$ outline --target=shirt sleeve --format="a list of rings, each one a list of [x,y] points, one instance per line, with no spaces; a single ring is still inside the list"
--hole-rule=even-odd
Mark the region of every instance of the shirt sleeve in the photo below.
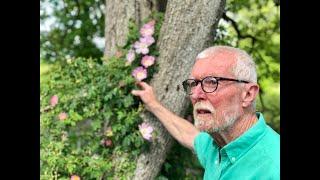
[[[212,144],[213,139],[212,138],[209,134],[204,132],[200,132],[195,138],[193,143],[195,154],[196,154],[199,161],[203,168],[205,168],[208,156],[208,153],[212,150],[213,146]]]

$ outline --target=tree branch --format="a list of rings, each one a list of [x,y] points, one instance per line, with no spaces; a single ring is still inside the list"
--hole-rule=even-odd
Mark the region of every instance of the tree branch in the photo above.
[[[274,0],[275,6],[280,6],[280,0]]]
[[[228,22],[232,22],[231,23],[235,30],[237,34],[238,38],[238,39],[242,39],[249,38],[252,40],[252,46],[253,48],[254,44],[258,39],[252,35],[248,34],[242,34],[240,30],[239,29],[238,24],[231,18],[226,15],[226,12],[223,12],[222,18]]]

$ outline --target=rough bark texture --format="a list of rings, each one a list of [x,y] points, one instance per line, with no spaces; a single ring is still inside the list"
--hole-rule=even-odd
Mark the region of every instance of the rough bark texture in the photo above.
[[[159,2],[155,0],[106,0],[105,21],[105,47],[104,56],[109,57],[114,56],[117,50],[117,47],[121,47],[125,45],[127,38],[129,20],[131,19],[135,21],[135,22],[140,28],[142,21],[150,15],[152,10],[158,10],[162,6],[158,6]]]
[[[183,91],[181,82],[188,77],[196,56],[200,51],[209,46],[213,39],[214,35],[214,31],[224,9],[225,1],[221,0],[174,0],[167,3],[165,17],[160,34],[158,44],[160,55],[157,60],[159,64],[159,71],[152,80],[151,84],[156,92],[158,98],[161,103],[170,110],[179,116],[183,116],[189,103],[189,100]],[[158,133],[157,137],[153,141],[149,151],[141,154],[137,161],[137,166],[134,178],[136,180],[147,180],[154,179],[159,172],[174,141],[168,132],[156,118],[150,112],[146,112],[141,115],[143,119],[151,124]]]

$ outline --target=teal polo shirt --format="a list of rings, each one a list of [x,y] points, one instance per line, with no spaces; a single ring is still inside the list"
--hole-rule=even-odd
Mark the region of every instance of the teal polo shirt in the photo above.
[[[267,125],[261,113],[257,113],[258,121],[243,134],[222,148],[220,149],[211,136],[207,133],[201,132],[195,137],[194,144],[194,150],[202,166],[205,170],[204,176],[204,180],[229,179],[239,179],[243,180],[252,179],[257,179],[261,180],[268,179],[280,179],[280,135]],[[219,153],[221,158],[219,159]]]

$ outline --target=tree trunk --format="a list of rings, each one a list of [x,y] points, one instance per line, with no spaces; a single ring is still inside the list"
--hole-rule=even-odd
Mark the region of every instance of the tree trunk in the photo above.
[[[105,45],[104,56],[108,58],[109,57],[114,56],[117,50],[117,47],[121,47],[124,46],[127,40],[128,29],[129,19],[133,20],[139,27],[142,25],[142,21],[150,15],[152,10],[157,11],[163,9],[163,0],[159,1],[155,0],[106,0],[105,21]]]
[[[160,54],[157,60],[159,64],[159,70],[152,80],[151,84],[156,92],[159,101],[170,110],[179,116],[183,116],[189,103],[188,98],[183,91],[181,84],[182,81],[188,78],[191,69],[197,54],[212,43],[216,26],[224,10],[225,0],[176,0],[174,1],[168,1],[166,8],[165,18],[162,26],[158,43]],[[159,172],[174,141],[168,132],[156,118],[150,112],[146,112],[141,115],[144,120],[152,125],[157,132],[157,136],[152,143],[149,151],[141,154],[138,159],[134,179],[137,180],[147,180],[154,179]]]

